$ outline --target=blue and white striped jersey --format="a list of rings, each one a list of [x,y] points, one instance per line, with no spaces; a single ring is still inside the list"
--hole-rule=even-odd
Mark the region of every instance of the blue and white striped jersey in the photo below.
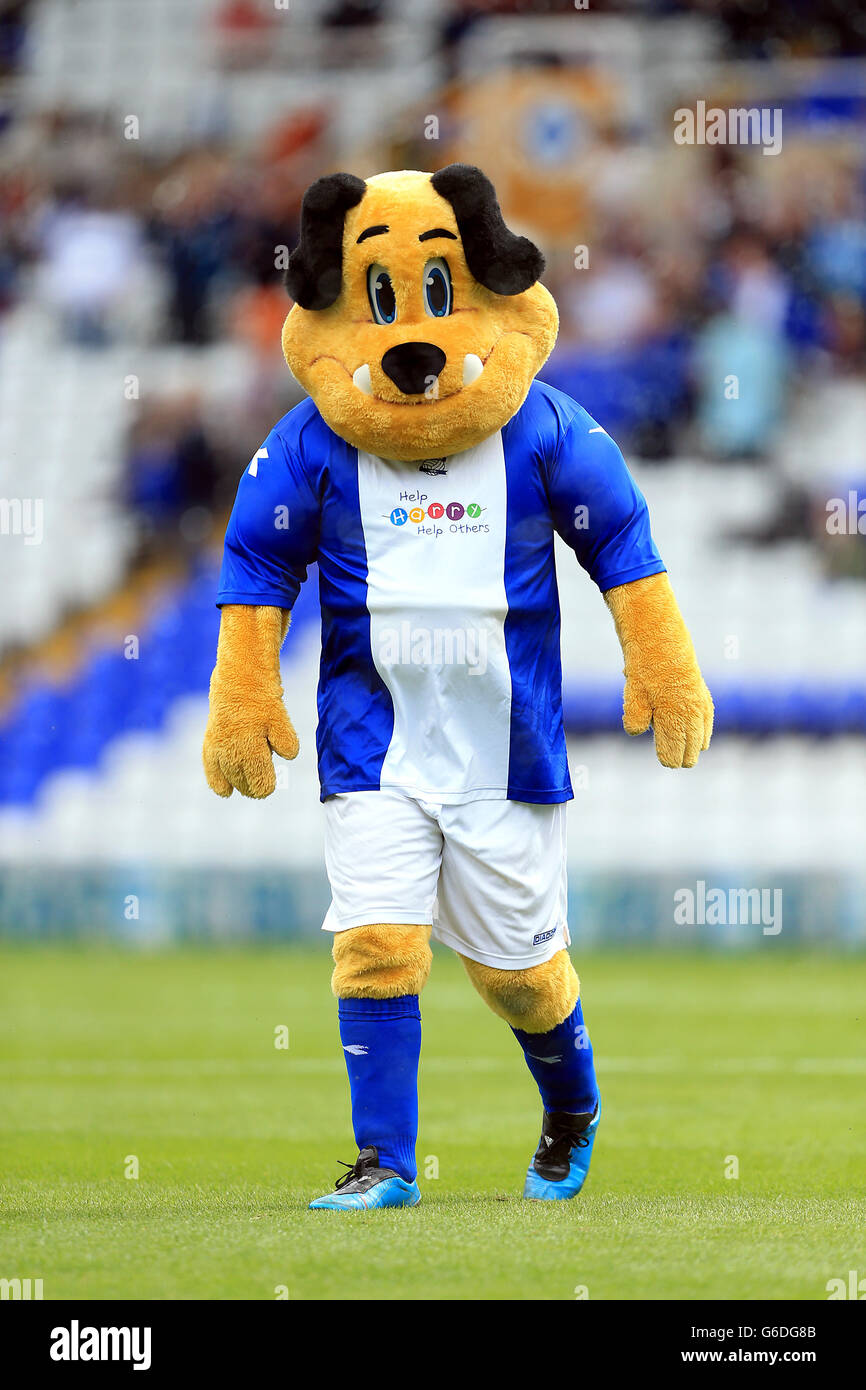
[[[355,449],[330,431],[311,400],[303,401],[276,425],[243,475],[227,531],[218,604],[271,604],[291,610],[311,563],[317,562],[322,626],[317,741],[321,795],[392,787],[448,805],[483,798],[555,803],[572,797],[562,720],[559,605],[554,558],[554,534],[558,532],[602,591],[664,570],[651,535],[646,505],[614,441],[570,398],[536,380],[523,406],[500,432],[463,453],[419,463],[395,463]]]

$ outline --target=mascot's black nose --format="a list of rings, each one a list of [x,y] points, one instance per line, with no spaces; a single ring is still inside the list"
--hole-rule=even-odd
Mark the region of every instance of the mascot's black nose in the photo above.
[[[382,370],[404,394],[423,394],[436,380],[446,364],[446,354],[438,347],[428,342],[410,342],[390,348],[381,359]]]

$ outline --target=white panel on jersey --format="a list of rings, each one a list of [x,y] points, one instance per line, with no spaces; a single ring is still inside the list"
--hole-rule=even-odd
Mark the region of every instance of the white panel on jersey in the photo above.
[[[504,627],[507,610],[504,575],[506,515],[506,474],[501,436],[497,434],[470,450],[442,461],[439,472],[423,471],[418,463],[397,463],[359,452],[359,502],[367,552],[372,658],[394,702],[394,730],[381,772],[381,787],[396,787],[452,804],[471,799],[503,799],[507,795],[511,709],[511,676],[506,653]]]

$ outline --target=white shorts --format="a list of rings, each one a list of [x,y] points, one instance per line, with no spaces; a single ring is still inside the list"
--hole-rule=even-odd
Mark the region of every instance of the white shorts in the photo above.
[[[392,789],[335,794],[325,800],[325,856],[333,899],[322,928],[334,932],[377,923],[432,925],[434,938],[477,962],[503,969],[518,969],[540,964],[568,945],[565,834],[566,804],[541,805],[504,800],[442,805]]]

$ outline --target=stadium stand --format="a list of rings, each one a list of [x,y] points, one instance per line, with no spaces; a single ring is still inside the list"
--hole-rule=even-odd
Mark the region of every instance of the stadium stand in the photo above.
[[[115,585],[123,573],[129,538],[125,515],[115,496],[123,462],[123,365],[117,352],[91,357],[67,345],[59,346],[24,312],[6,316],[0,348],[0,450],[3,460],[3,488],[6,504],[21,503],[25,509],[17,528],[12,510],[0,549],[0,588],[15,601],[4,603],[0,617],[0,646],[40,636],[50,631],[65,606],[89,602]]]
[[[215,544],[239,471],[275,418],[295,401],[272,330],[286,306],[273,253],[292,239],[302,187],[325,167],[375,168],[464,157],[491,166],[510,218],[531,228],[549,250],[549,281],[562,308],[562,343],[542,376],[577,397],[622,444],[650,501],[654,527],[717,701],[717,740],[696,774],[660,774],[646,742],[619,734],[620,656],[604,604],[564,548],[559,556],[566,711],[576,795],[570,826],[578,892],[595,876],[592,918],[599,921],[624,855],[642,884],[701,869],[807,874],[841,896],[861,869],[866,783],[866,524],[832,537],[826,524],[830,499],[863,495],[866,382],[866,243],[862,235],[864,151],[853,67],[777,61],[768,69],[791,113],[792,178],[756,151],[691,151],[677,164],[666,124],[700,69],[707,87],[733,37],[699,14],[653,27],[651,51],[611,15],[582,16],[563,46],[561,17],[538,19],[536,52],[515,54],[508,19],[420,0],[404,6],[367,5],[364,24],[321,0],[290,13],[252,3],[35,0],[9,60],[15,68],[0,144],[0,453],[2,509],[0,650],[0,916],[34,926],[60,922],[65,891],[82,917],[102,912],[98,871],[178,873],[162,893],[161,929],[174,930],[210,871],[255,875],[242,891],[227,880],[199,916],[207,929],[229,931],[239,916],[272,931],[318,911],[322,880],[314,749],[317,634],[314,576],[303,591],[284,654],[285,692],[303,747],[270,803],[218,802],[205,788],[198,759],[217,629]],[[205,522],[186,529],[174,514],[145,555],[131,474],[135,428],[155,426],[160,402],[190,398],[218,474]],[[497,170],[501,141],[468,103],[460,73],[500,84],[522,161]],[[738,431],[720,408],[719,364],[743,362]],[[575,227],[591,247],[592,297],[574,272]],[[749,64],[727,64],[732,91],[749,94]],[[619,896],[614,910],[648,927],[652,905],[637,913]],[[799,921],[815,922],[814,900],[804,894]],[[433,142],[423,132],[432,112],[443,126]],[[555,223],[553,206],[570,208],[564,229]]]

